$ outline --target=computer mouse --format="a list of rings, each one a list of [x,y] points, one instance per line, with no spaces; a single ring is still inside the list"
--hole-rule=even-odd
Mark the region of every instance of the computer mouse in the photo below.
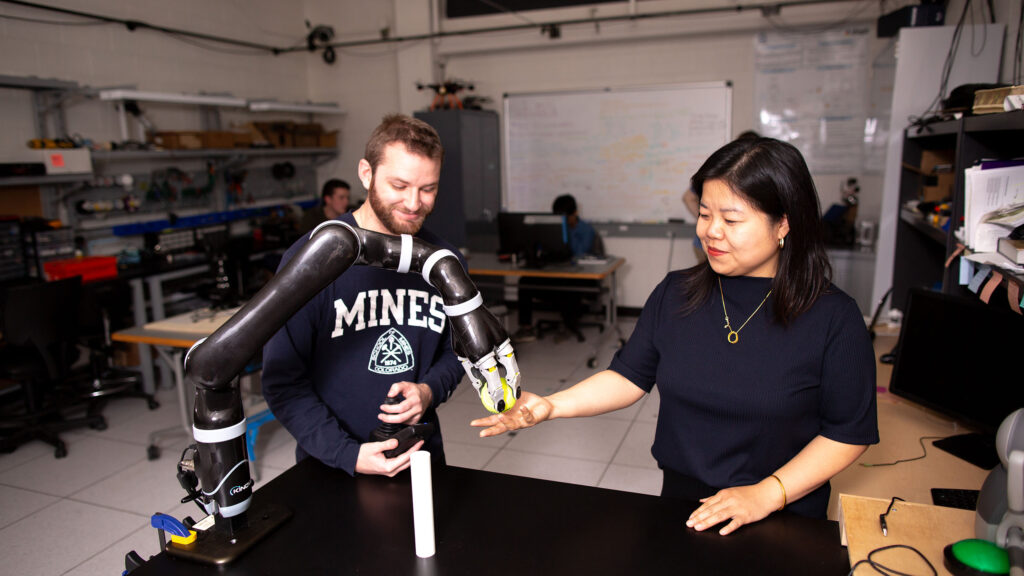
[[[986,540],[978,539],[965,539],[949,545],[944,548],[944,566],[955,576],[984,576],[1009,574],[1010,568],[1009,557],[1007,551]]]

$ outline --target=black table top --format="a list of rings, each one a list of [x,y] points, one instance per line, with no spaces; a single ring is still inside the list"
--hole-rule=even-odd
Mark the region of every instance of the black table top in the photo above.
[[[160,554],[135,571],[132,576],[184,574],[381,574],[412,575],[493,574],[556,574],[843,575],[849,572],[848,552],[840,544],[837,523],[810,519],[783,512],[722,538],[715,531],[699,533],[685,527],[684,521],[697,503],[453,467],[433,467],[436,556],[422,560],[415,555],[410,478],[408,470],[392,479],[374,476],[351,477],[310,458],[296,465],[254,493],[254,509],[260,501],[284,504],[294,516],[232,564],[220,569]]]

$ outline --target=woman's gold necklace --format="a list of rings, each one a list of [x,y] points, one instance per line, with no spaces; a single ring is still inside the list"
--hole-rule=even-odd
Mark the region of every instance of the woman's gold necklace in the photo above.
[[[760,304],[739,328],[734,330],[731,326],[730,323],[724,300],[724,290],[723,292],[720,276],[718,279],[722,301],[723,312],[725,317],[725,328],[729,330],[727,337],[727,339],[730,344],[734,344],[738,342],[738,334],[761,308],[767,300],[772,291],[770,290]]]

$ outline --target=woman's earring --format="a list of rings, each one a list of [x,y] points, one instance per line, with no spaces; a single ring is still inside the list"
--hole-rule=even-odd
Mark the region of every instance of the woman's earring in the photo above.
[[[785,242],[785,237],[783,237],[779,239],[779,248],[780,250],[784,248]]]

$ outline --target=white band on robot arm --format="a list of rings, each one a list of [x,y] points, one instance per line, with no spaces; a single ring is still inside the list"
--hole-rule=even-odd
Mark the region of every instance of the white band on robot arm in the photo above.
[[[429,256],[423,265],[422,272],[422,276],[426,282],[432,286],[433,285],[429,277],[433,267],[441,259],[449,256],[455,258],[455,255],[449,250],[443,249],[435,252]]]
[[[412,259],[413,247],[413,239],[411,235],[405,234],[401,234],[401,251],[399,264],[396,270],[399,273],[406,273],[409,271]]]
[[[193,433],[196,441],[206,444],[213,444],[234,439],[245,434],[246,430],[246,424],[245,419],[231,426],[214,430],[206,430],[193,427]]]
[[[471,299],[459,304],[449,306],[445,305],[443,308],[446,315],[450,317],[459,316],[469,313],[483,305],[483,299],[481,294],[478,291],[477,294]]]
[[[353,233],[356,239],[356,260],[358,260],[362,250],[362,242],[359,241],[359,235],[352,226],[345,222],[338,220],[327,220],[316,226],[310,233],[308,237],[312,238],[320,229],[331,226],[343,226]]]

